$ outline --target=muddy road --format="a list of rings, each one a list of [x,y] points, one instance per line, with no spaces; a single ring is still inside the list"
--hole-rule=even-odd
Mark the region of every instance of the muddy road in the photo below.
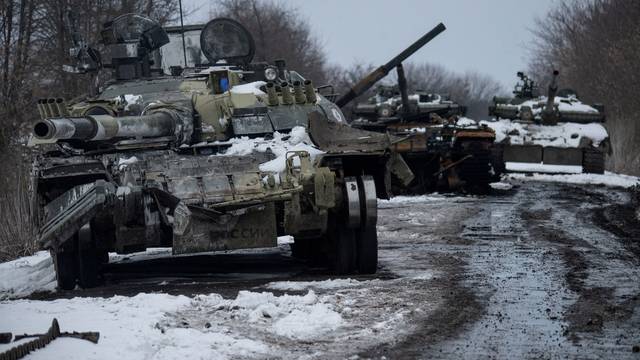
[[[356,277],[328,286],[326,280],[335,277],[291,258],[286,244],[277,249],[252,253],[166,258],[161,250],[154,254],[119,258],[106,275],[106,285],[97,289],[34,295],[33,299],[50,300],[55,298],[129,296],[143,291],[190,295],[216,293],[232,299],[242,290],[269,291],[275,294],[304,294],[310,289],[327,300],[344,319],[344,325],[334,331],[309,341],[287,341],[250,326],[222,317],[217,319],[234,333],[261,340],[279,349],[277,358],[346,358],[357,355],[361,358],[597,358],[640,359],[640,232],[628,205],[629,195],[625,190],[603,187],[510,180],[514,188],[481,197],[443,196],[402,197],[380,202],[379,224],[380,268],[376,276]],[[161,326],[192,326],[217,315],[195,305],[171,316]]]

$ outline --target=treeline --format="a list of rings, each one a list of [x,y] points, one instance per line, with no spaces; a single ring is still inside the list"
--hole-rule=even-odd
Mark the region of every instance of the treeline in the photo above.
[[[534,32],[536,39],[535,45],[532,50],[531,71],[540,81],[545,81],[553,69],[560,69],[560,87],[569,87],[575,89],[584,102],[604,104],[607,121],[605,125],[610,135],[612,147],[612,154],[608,160],[607,169],[640,176],[640,92],[640,1],[632,0],[602,0],[576,1],[564,0],[559,3],[544,17],[537,22]]]

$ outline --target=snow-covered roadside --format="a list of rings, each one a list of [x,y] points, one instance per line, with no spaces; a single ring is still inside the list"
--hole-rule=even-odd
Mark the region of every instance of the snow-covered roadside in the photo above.
[[[346,279],[332,279],[320,281],[281,281],[269,283],[265,287],[269,289],[278,290],[300,291],[310,289],[333,290],[341,288],[353,288],[369,284],[373,281],[360,281],[348,278]]]
[[[197,329],[166,325],[168,313],[172,313],[198,302],[212,306],[223,305],[225,301],[218,295],[208,295],[193,299],[183,296],[175,296],[163,294],[141,294],[131,297],[117,296],[105,299],[99,298],[78,298],[57,300],[48,302],[23,300],[0,303],[0,316],[3,320],[0,326],[0,331],[10,331],[16,333],[42,333],[50,326],[52,318],[57,318],[63,331],[99,331],[101,336],[98,345],[75,339],[58,339],[45,348],[31,354],[29,359],[49,359],[59,357],[67,359],[172,359],[183,358],[188,351],[190,359],[217,359],[236,358],[240,356],[265,355],[270,353],[269,347],[261,342],[228,334],[225,328],[214,325]],[[299,297],[288,302],[292,304],[299,304],[302,309],[309,306],[303,301],[312,302]],[[0,352],[8,349],[10,345],[0,345]],[[245,293],[243,297],[252,296]]]
[[[46,251],[40,251],[35,254],[4,263],[0,263],[0,300],[10,298],[15,298],[27,296],[35,292],[42,291],[54,291],[56,286],[54,267],[50,254]]]
[[[330,354],[352,353],[401,336],[412,329],[406,317],[427,310],[411,308],[413,298],[398,293],[395,288],[410,280],[392,280],[389,284],[380,280],[360,281],[349,279],[338,279],[310,282],[276,282],[268,284],[267,288],[303,291],[301,295],[284,294],[279,296],[267,291],[262,292],[241,290],[235,298],[225,299],[217,294],[205,294],[192,297],[142,293],[132,297],[116,296],[108,298],[77,298],[48,301],[20,300],[0,301],[0,332],[37,333],[45,331],[53,318],[57,318],[63,331],[100,331],[100,340],[98,344],[67,338],[58,339],[45,348],[31,354],[29,359],[48,359],[62,356],[67,359],[182,359],[187,354],[190,359],[283,358],[331,358]],[[314,353],[310,355],[302,344],[313,344]],[[0,345],[1,352],[19,343]],[[320,288],[322,292],[318,293],[308,288]]]
[[[400,204],[407,204],[431,202],[446,202],[453,201],[457,202],[462,201],[471,201],[477,197],[471,196],[463,196],[447,194],[443,194],[433,193],[434,194],[411,196],[395,196],[388,200],[378,200],[378,207],[381,208],[395,207]]]
[[[558,165],[535,163],[511,162],[506,162],[505,167],[507,171],[522,172],[528,172],[532,173],[536,172],[545,173],[556,173],[565,174],[582,173],[583,169],[582,166],[570,165]]]
[[[640,184],[640,178],[633,176],[618,174],[609,172],[605,172],[605,174],[588,174],[584,173],[578,174],[544,174],[536,173],[530,174],[510,173],[505,175],[505,179],[509,179],[531,181],[544,181],[588,185],[602,185],[607,186],[628,188]]]

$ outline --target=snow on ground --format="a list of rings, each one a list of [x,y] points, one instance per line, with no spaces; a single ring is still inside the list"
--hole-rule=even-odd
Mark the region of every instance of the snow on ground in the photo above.
[[[566,165],[559,165],[536,163],[508,162],[505,163],[506,170],[510,171],[521,172],[530,172],[553,173],[582,173],[582,166]]]
[[[348,278],[346,279],[333,279],[318,281],[284,281],[272,282],[266,285],[265,288],[276,290],[283,290],[300,291],[312,288],[313,289],[332,290],[342,288],[351,288],[361,286],[370,282],[371,281],[360,281]]]
[[[513,185],[507,182],[504,182],[500,181],[502,182],[497,182],[491,183],[489,184],[492,189],[499,190],[509,190],[513,188]]]
[[[640,184],[640,178],[633,176],[605,172],[605,174],[541,174],[537,173],[531,174],[524,174],[512,173],[506,175],[506,179],[511,179],[537,181],[545,181],[578,184],[605,185],[606,186],[621,187],[628,188]]]
[[[608,137],[606,129],[599,123],[582,124],[574,123],[560,123],[556,126],[551,126],[532,124],[525,124],[509,120],[485,121],[479,122],[492,128],[496,133],[496,142],[502,142],[506,140],[511,144],[516,145],[535,145],[559,147],[563,148],[578,147],[582,138],[591,139],[593,146],[597,146]]]
[[[260,165],[260,171],[280,173],[286,169],[286,153],[292,151],[304,151],[308,152],[312,159],[323,152],[314,146],[307,133],[306,128],[299,126],[293,128],[289,134],[276,132],[273,135],[273,139],[240,137],[231,139],[227,143],[232,144],[223,155],[249,155],[253,152],[267,152],[269,149],[277,158]]]
[[[100,331],[99,344],[68,338],[58,339],[45,348],[31,354],[29,359],[51,359],[64,354],[64,359],[183,359],[187,353],[190,359],[285,358],[300,358],[307,355],[299,343],[314,344],[315,351],[312,358],[333,357],[322,353],[341,352],[346,345],[349,349],[366,348],[377,342],[390,340],[412,329],[410,324],[405,323],[410,309],[395,306],[391,309],[385,307],[393,303],[411,304],[411,300],[389,287],[399,286],[400,279],[387,284],[379,281],[364,287],[352,287],[359,284],[356,280],[343,279],[300,283],[324,286],[324,295],[309,289],[302,295],[285,294],[278,296],[273,293],[241,290],[235,298],[226,299],[217,294],[204,294],[191,297],[170,295],[160,293],[148,294],[142,293],[132,297],[118,296],[107,298],[77,298],[48,301],[20,300],[0,301],[0,332],[9,331],[16,333],[40,333],[46,331],[53,318],[57,318],[63,331]],[[293,282],[271,283],[273,287],[303,289]],[[0,345],[0,352],[20,343]],[[336,342],[344,342],[335,349]]]
[[[394,207],[399,204],[406,204],[419,203],[432,202],[455,201],[468,201],[474,198],[473,196],[460,196],[454,195],[433,193],[433,194],[413,196],[395,196],[388,200],[378,200],[378,207],[381,208],[390,207]]]
[[[56,285],[53,261],[47,251],[41,251],[31,256],[24,257],[8,262],[0,263],[0,299],[23,297],[39,291],[54,291]]]
[[[218,295],[204,295],[194,299],[183,296],[175,296],[163,294],[141,294],[131,297],[116,296],[109,298],[82,298],[64,299],[44,302],[23,300],[8,302],[0,302],[0,317],[4,320],[0,324],[0,331],[10,331],[14,333],[41,333],[47,330],[53,318],[57,318],[63,331],[100,331],[100,339],[98,345],[75,339],[58,339],[45,348],[31,354],[29,359],[47,359],[56,358],[63,354],[65,359],[173,359],[184,358],[184,354],[188,351],[190,359],[222,359],[263,354],[268,354],[270,350],[264,343],[250,339],[228,334],[223,327],[213,326],[197,329],[166,325],[168,314],[197,303],[213,306],[226,306],[238,300],[253,296],[249,293],[241,295],[235,300],[224,300]],[[309,299],[301,296],[280,301],[293,308],[299,307],[303,313],[311,313],[311,307],[319,303],[316,299]],[[255,309],[251,307],[237,309],[246,319]],[[0,352],[8,349],[10,345],[0,345]],[[273,306],[277,307],[281,304],[276,302]],[[304,319],[312,324],[312,320]]]

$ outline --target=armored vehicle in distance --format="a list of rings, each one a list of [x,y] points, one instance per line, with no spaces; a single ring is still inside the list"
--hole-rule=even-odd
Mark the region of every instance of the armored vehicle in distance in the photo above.
[[[557,80],[559,72],[554,70],[547,92],[547,96],[541,96],[537,84],[522,72],[517,74],[520,79],[513,92],[514,98],[495,97],[489,109],[489,115],[494,117],[494,121],[485,123],[497,132],[497,141],[503,148],[503,157],[509,171],[540,171],[569,172],[604,173],[605,156],[609,149],[609,141],[607,132],[603,125],[605,119],[604,108],[601,104],[588,105],[581,102],[575,91],[568,89],[558,89]]]
[[[376,95],[364,102],[357,104],[353,112],[354,118],[350,123],[352,127],[385,133],[396,138],[392,145],[392,152],[395,157],[406,163],[411,171],[412,176],[394,177],[394,193],[423,193],[438,190],[460,190],[476,193],[485,193],[489,188],[489,183],[501,174],[502,163],[496,153],[494,142],[495,134],[493,130],[470,119],[462,118],[467,109],[442,95],[423,92],[409,93],[402,63],[406,58],[419,49],[445,29],[444,25],[440,24],[424,37],[417,41],[387,63],[366,76],[353,86],[352,90],[336,101],[338,105],[343,106],[364,93],[393,69],[397,70],[398,86],[380,86]]]
[[[358,102],[353,110],[354,120],[350,123],[355,127],[374,130],[384,129],[388,123],[396,122],[401,115],[406,121],[408,116],[419,118],[428,119],[432,114],[437,115],[442,118],[449,118],[453,116],[464,116],[466,111],[465,107],[460,105],[453,101],[446,95],[434,94],[423,91],[418,91],[407,95],[407,100],[409,111],[405,112],[403,105],[402,96],[401,92],[398,86],[379,85],[375,96],[370,97],[366,102]]]
[[[40,221],[39,243],[53,255],[59,289],[98,286],[101,267],[109,261],[108,252],[128,253],[152,247],[172,247],[174,254],[276,246],[277,235],[294,235],[293,251],[296,256],[330,265],[338,273],[374,273],[377,267],[376,194],[384,189],[385,148],[383,136],[346,127],[341,110],[317,92],[311,81],[287,67],[283,60],[274,64],[250,63],[255,49],[252,37],[242,25],[230,19],[215,19],[200,27],[200,50],[209,63],[188,67],[172,66],[170,76],[162,69],[159,49],[171,42],[164,29],[149,18],[127,13],[104,25],[102,33],[106,56],[85,45],[71,51],[78,61],[70,71],[94,75],[101,69],[111,69],[112,78],[92,95],[70,102],[54,97],[38,101],[41,120],[35,124],[30,144],[44,149],[33,165]],[[343,148],[339,138],[355,131],[358,137]]]

